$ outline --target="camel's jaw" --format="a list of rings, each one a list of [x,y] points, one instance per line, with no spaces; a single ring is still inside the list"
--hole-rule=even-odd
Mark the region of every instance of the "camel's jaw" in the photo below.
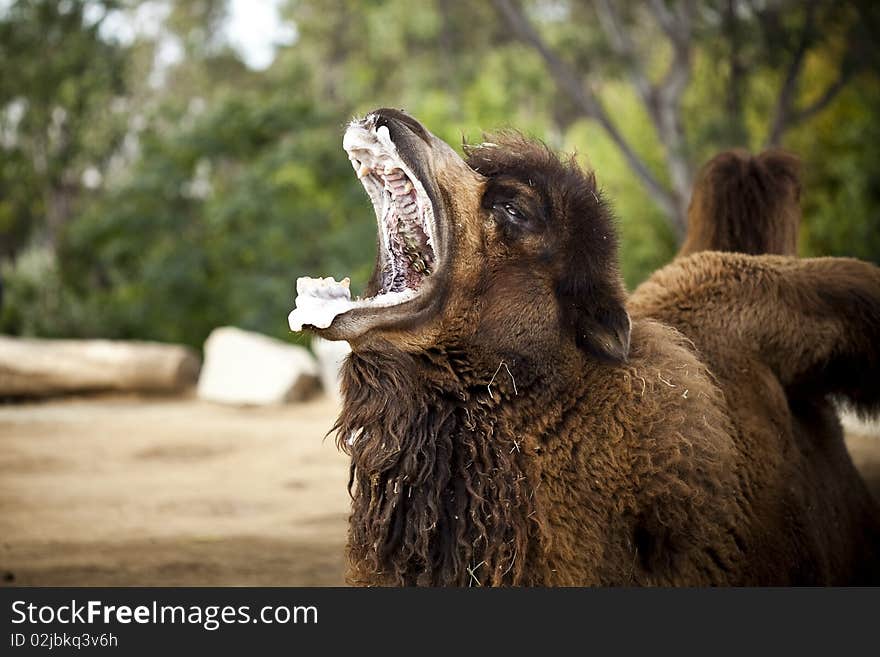
[[[345,133],[343,146],[374,207],[378,225],[378,250],[374,274],[362,298],[352,299],[347,280],[300,278],[297,282],[296,309],[288,316],[291,330],[311,329],[330,339],[352,340],[374,328],[411,328],[435,312],[439,303],[449,250],[448,221],[441,221],[444,209],[433,173],[433,148],[440,147],[443,156],[455,155],[446,144],[429,133],[411,117],[393,110],[379,110],[351,123]]]

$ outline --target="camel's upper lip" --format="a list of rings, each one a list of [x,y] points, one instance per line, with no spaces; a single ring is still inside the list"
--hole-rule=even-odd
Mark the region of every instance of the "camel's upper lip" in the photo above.
[[[379,111],[350,123],[344,135],[343,146],[373,205],[378,224],[379,244],[374,277],[363,298],[351,299],[347,279],[339,283],[331,278],[322,279],[302,278],[297,281],[296,309],[288,316],[291,330],[301,330],[305,325],[317,329],[327,329],[342,315],[363,314],[362,321],[349,323],[362,329],[382,322],[382,309],[395,309],[398,320],[410,306],[414,313],[425,306],[420,297],[430,295],[435,285],[435,276],[445,260],[443,237],[437,221],[439,212],[433,200],[436,196],[429,178],[427,131],[408,116],[407,121],[386,117]]]

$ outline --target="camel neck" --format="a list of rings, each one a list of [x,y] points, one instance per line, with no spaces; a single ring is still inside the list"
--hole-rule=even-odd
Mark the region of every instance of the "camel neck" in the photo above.
[[[336,427],[339,445],[352,456],[351,488],[353,504],[349,535],[352,583],[382,585],[520,584],[525,582],[524,564],[538,548],[540,513],[534,498],[528,454],[512,430],[506,409],[517,400],[520,385],[530,386],[535,382],[516,379],[514,367],[502,359],[487,379],[463,354],[452,352],[412,355],[390,351],[352,354],[343,372],[344,405]]]

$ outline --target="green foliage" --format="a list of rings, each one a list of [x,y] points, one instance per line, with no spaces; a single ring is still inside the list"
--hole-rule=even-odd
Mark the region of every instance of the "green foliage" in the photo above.
[[[821,114],[809,127],[794,132],[786,145],[805,160],[803,205],[805,221],[802,228],[800,250],[806,255],[828,255],[857,257],[880,264],[880,159],[876,156],[880,145],[880,124],[876,121],[880,108],[880,85],[873,83],[851,88],[841,96],[834,110]]]
[[[0,144],[0,255],[13,253],[23,245],[35,228],[47,231],[51,240],[71,214],[80,192],[82,173],[90,166],[100,169],[124,134],[126,118],[114,110],[114,101],[125,89],[126,57],[122,47],[99,37],[100,20],[89,22],[85,17],[86,3],[79,1],[61,3],[53,0],[16,0],[0,18],[0,131],[5,137]],[[92,10],[106,12],[114,2],[90,2]]]
[[[292,307],[295,276],[322,271],[339,277],[351,274],[356,284],[366,283],[375,237],[374,223],[336,138],[331,143],[325,136],[337,132],[337,122],[313,110],[307,102],[282,92],[268,99],[254,95],[230,95],[216,100],[205,114],[192,119],[191,124],[167,134],[148,129],[142,136],[142,154],[128,181],[94,204],[67,232],[63,251],[64,275],[79,295],[100,298],[108,329],[119,337],[141,337],[200,345],[212,328],[229,323],[283,337],[289,336],[285,317]]]
[[[453,146],[501,127],[513,127],[577,156],[584,167],[595,168],[600,185],[615,210],[621,234],[621,270],[630,289],[672,257],[678,245],[667,221],[605,132],[595,122],[585,120],[560,92],[537,51],[513,38],[489,3],[417,3],[401,0],[291,0],[285,10],[300,35],[265,72],[250,71],[216,34],[227,11],[224,0],[172,1],[166,29],[182,46],[185,58],[167,69],[159,87],[147,82],[159,44],[143,37],[126,46],[100,36],[100,20],[86,19],[85,8],[126,10],[126,2],[19,0],[0,16],[0,254],[19,254],[0,264],[4,290],[0,330],[18,334],[155,339],[200,345],[213,327],[231,324],[292,340],[285,319],[293,304],[295,279],[302,275],[350,276],[357,291],[370,275],[375,246],[375,219],[341,147],[342,128],[351,117],[381,105],[407,108]],[[805,162],[803,253],[853,255],[880,262],[880,125],[880,92],[875,75],[855,75],[844,94],[786,137],[785,145]],[[795,46],[786,39],[744,31],[740,54],[747,67],[737,112],[721,62],[729,57],[709,20],[696,35],[695,60],[682,115],[690,162],[697,166],[722,148],[744,143],[756,150],[763,144],[784,68]],[[590,80],[624,136],[662,184],[669,184],[663,148],[626,74],[626,63],[613,54],[590,3],[525,3],[547,42],[577,70],[592,70]],[[646,74],[656,81],[671,56],[662,34],[644,6],[626,4],[621,11],[638,46],[651,53]],[[804,71],[801,105],[834,78],[842,30],[835,22],[826,49],[810,55]],[[46,233],[58,216],[65,220],[52,249],[23,247]],[[82,173],[92,168],[103,174],[103,184],[92,192],[81,187]],[[718,16],[718,3],[705,3],[703,16]]]
[[[26,249],[15,262],[7,261],[0,263],[0,278],[3,282],[2,306],[0,306],[0,332],[13,334],[52,337],[67,337],[81,335],[104,335],[94,321],[94,305],[91,299],[82,300],[73,295],[62,280],[54,253],[46,247]]]

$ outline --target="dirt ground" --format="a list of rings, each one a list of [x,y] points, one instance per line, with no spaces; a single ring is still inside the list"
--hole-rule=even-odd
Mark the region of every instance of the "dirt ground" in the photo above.
[[[307,403],[275,408],[230,408],[189,399],[149,399],[130,397],[72,399],[0,406],[0,585],[235,585],[322,586],[343,584],[343,550],[346,530],[348,462],[330,438],[322,440],[337,413],[335,403],[323,398]],[[848,441],[854,459],[880,498],[880,435],[849,428]]]
[[[267,585],[343,585],[343,550],[346,532],[348,460],[337,450],[332,438],[322,439],[336,417],[336,404],[325,399],[278,408],[234,408],[188,399],[147,399],[130,397],[65,400],[44,403],[0,406],[0,580],[18,585]]]

